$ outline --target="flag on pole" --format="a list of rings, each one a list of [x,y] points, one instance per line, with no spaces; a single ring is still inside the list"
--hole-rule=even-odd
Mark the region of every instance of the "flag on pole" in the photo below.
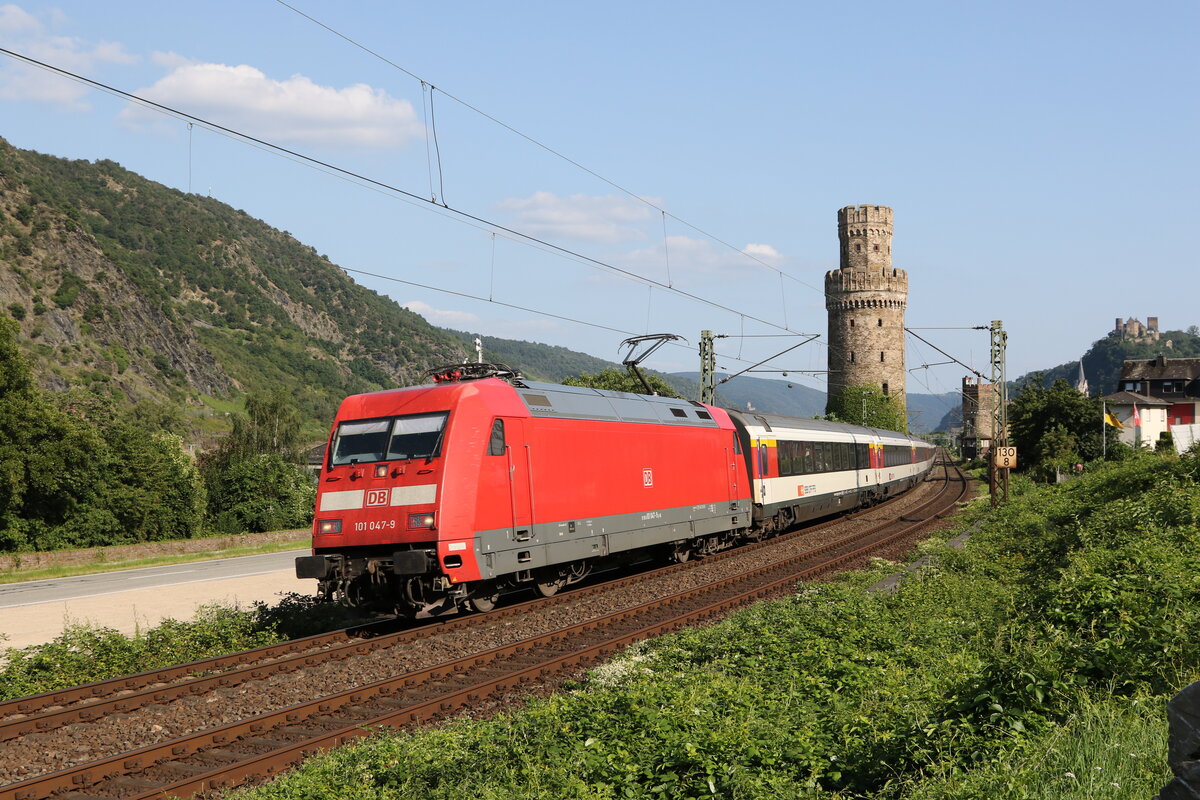
[[[1105,412],[1104,417],[1105,423],[1119,430],[1123,430],[1123,426],[1116,416],[1110,412]]]
[[[1133,408],[1133,423],[1135,427],[1140,427],[1141,423],[1140,414],[1137,406],[1135,401]]]

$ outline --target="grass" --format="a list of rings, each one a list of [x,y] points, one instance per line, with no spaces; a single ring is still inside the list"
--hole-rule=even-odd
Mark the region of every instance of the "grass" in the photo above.
[[[0,573],[0,585],[23,582],[93,574],[140,568],[271,553],[306,548],[310,545],[311,540],[307,536],[301,539],[250,546],[244,546],[192,553],[168,554],[144,558],[108,561],[104,560],[91,563],[41,568],[18,568]]]
[[[202,606],[189,621],[166,619],[131,636],[107,627],[90,624],[72,624],[52,641],[22,648],[5,648],[0,641],[0,700],[32,695],[80,684],[221,655],[324,632],[363,622],[363,618],[336,604],[322,602],[315,597],[290,594],[273,604],[257,602],[248,607],[218,603]]]
[[[964,774],[937,775],[915,784],[908,800],[946,800],[977,797],[992,800],[1088,800],[1153,797],[1171,777],[1163,759],[1168,747],[1164,697],[1123,698],[1091,694],[1081,699],[1076,712],[1069,721],[1024,744],[1017,758],[1003,764],[995,764]]]

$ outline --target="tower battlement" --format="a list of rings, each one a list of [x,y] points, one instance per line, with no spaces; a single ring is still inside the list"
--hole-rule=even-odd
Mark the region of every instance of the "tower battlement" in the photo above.
[[[890,233],[893,221],[893,213],[891,207],[873,205],[845,206],[837,212],[839,227],[851,224],[874,224],[887,227]]]
[[[828,304],[831,296],[847,292],[875,291],[898,292],[906,296],[908,289],[907,271],[896,268],[874,270],[870,269],[843,268],[827,272],[825,276],[825,292]]]

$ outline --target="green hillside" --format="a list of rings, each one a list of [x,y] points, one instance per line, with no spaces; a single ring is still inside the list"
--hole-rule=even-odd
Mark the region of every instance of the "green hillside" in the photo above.
[[[109,161],[68,161],[14,148],[0,139],[0,284],[5,312],[19,322],[22,347],[33,360],[40,384],[57,390],[79,385],[124,399],[151,398],[189,405],[195,416],[222,414],[223,403],[205,398],[235,398],[245,390],[284,388],[298,403],[306,420],[323,427],[344,394],[415,382],[428,366],[462,359],[466,352],[459,339],[383,297],[354,283],[342,270],[289,235],[215,200],[174,190],[147,180]]]
[[[292,237],[216,200],[175,190],[142,178],[111,161],[71,161],[15,148],[0,138],[0,311],[19,323],[19,343],[41,386],[58,391],[81,387],[127,405],[144,398],[187,408],[196,435],[203,440],[226,429],[225,415],[239,409],[245,392],[282,390],[298,404],[306,438],[321,439],[340,399],[348,394],[422,382],[424,370],[474,356],[474,333],[440,329],[390,299],[356,284],[339,267]],[[505,362],[533,379],[554,381],[619,365],[557,346],[483,336],[485,360]],[[685,395],[696,397],[696,382],[663,376]]]
[[[1200,329],[1193,325],[1186,330],[1165,331],[1158,342],[1125,340],[1112,333],[1094,343],[1082,357],[1085,375],[1092,395],[1113,393],[1117,390],[1122,364],[1126,360],[1152,359],[1158,356],[1174,358],[1200,357]],[[1042,384],[1048,387],[1061,378],[1074,385],[1078,377],[1079,361],[1073,361],[1038,372],[1032,372],[1022,376],[1015,381],[1017,388],[1040,374]]]

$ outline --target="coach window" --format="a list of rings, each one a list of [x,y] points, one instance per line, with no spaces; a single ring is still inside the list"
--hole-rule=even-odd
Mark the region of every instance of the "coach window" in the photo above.
[[[488,455],[497,456],[501,456],[505,454],[506,445],[505,441],[504,424],[502,419],[496,419],[493,424],[489,442]]]
[[[811,443],[802,443],[803,451],[803,471],[807,474],[811,474],[815,472],[815,466],[814,445]]]

